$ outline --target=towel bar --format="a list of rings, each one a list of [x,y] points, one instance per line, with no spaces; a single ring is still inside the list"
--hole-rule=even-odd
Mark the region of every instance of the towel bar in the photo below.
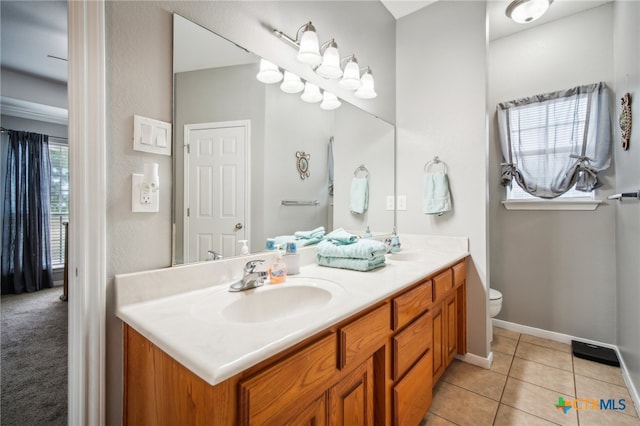
[[[424,172],[426,172],[429,167],[433,164],[442,164],[444,168],[444,172],[448,174],[448,168],[445,162],[441,160],[440,160],[438,156],[435,156],[434,158],[426,163],[424,167]]]
[[[315,206],[320,204],[320,200],[282,200],[280,205],[287,206]]]
[[[620,201],[624,198],[634,198],[640,200],[640,190],[636,192],[621,193],[613,195],[606,197],[609,199],[615,199]]]
[[[365,173],[365,177],[368,178],[369,176],[369,172],[367,168],[363,164],[361,165],[355,169],[354,174],[354,176],[357,176],[358,172],[362,171]]]

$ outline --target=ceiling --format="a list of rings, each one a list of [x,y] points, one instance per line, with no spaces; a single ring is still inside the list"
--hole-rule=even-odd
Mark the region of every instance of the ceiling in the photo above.
[[[66,1],[55,0],[37,1],[19,1],[1,0],[0,5],[0,29],[1,43],[0,66],[60,82],[67,82],[67,12]],[[555,0],[546,15],[534,22],[526,25],[514,23],[504,15],[504,11],[511,0],[488,0],[487,7],[490,25],[490,41],[588,9],[599,6],[613,0]],[[403,17],[436,2],[432,0],[381,0],[384,5],[396,19]]]

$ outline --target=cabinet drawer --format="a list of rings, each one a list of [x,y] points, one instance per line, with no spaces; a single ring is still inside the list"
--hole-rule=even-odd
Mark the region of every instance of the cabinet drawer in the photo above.
[[[395,386],[393,394],[393,413],[395,425],[418,425],[430,407],[432,399],[432,379],[431,375],[432,367],[432,355],[430,350],[420,360],[399,383]]]
[[[464,260],[459,263],[455,265],[452,267],[453,273],[453,284],[455,288],[466,280],[466,261]]]
[[[417,315],[425,310],[432,303],[432,280],[427,280],[411,290],[397,297],[393,301],[393,329],[396,330],[413,320]]]
[[[447,270],[433,278],[433,301],[436,302],[442,299],[453,287],[453,274],[451,269],[447,269]]]
[[[380,347],[385,344],[390,333],[390,303],[386,304],[343,327],[339,331],[339,341],[340,347],[339,368],[342,369],[346,366],[352,364],[358,364],[368,358]]]
[[[338,372],[336,366],[336,334],[331,334],[244,381],[239,384],[240,396],[241,424],[282,424],[289,414],[309,405],[314,400],[325,390],[330,379]]]
[[[406,328],[396,335],[393,339],[393,379],[396,380],[404,374],[432,345],[432,330],[431,323],[432,319],[430,313],[428,312],[422,315]]]

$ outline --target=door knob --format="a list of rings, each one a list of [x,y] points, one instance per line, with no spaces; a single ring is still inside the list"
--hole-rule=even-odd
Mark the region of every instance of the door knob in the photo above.
[[[243,227],[242,223],[238,223],[235,225],[235,229],[238,230],[242,229]]]

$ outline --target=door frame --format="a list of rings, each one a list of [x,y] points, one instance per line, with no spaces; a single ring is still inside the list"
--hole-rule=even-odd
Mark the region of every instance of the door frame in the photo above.
[[[251,173],[250,169],[251,161],[251,120],[232,120],[234,121],[210,122],[189,124],[185,124],[183,138],[184,143],[183,152],[183,239],[183,260],[186,262],[188,251],[189,238],[188,225],[189,216],[187,214],[189,190],[189,158],[188,151],[190,143],[190,132],[194,130],[218,128],[239,127],[244,128],[245,144],[245,154],[244,163],[245,171],[244,176],[245,184],[244,203],[245,207],[244,212],[245,217],[243,221],[244,225],[246,239],[251,243],[250,239],[251,231],[251,207],[250,203],[251,197]]]

